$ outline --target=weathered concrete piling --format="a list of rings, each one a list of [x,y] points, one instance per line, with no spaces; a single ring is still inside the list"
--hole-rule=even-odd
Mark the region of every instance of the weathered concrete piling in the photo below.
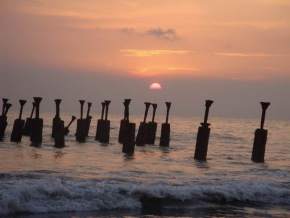
[[[101,104],[102,106],[101,117],[102,118],[98,119],[97,124],[96,133],[95,140],[98,141],[100,140],[102,129],[104,118],[105,106],[106,108],[105,102],[102,102]]]
[[[65,145],[65,131],[64,122],[65,121],[61,120],[55,124],[55,133],[54,135],[55,147],[60,148],[64,147]]]
[[[108,116],[109,106],[111,102],[112,101],[107,100],[103,101],[105,102],[105,118],[102,122],[101,129],[100,137],[99,141],[102,143],[109,143],[110,133],[110,120],[108,120]]]
[[[31,132],[31,121],[32,121],[35,108],[35,104],[33,101],[32,106],[33,104],[32,110],[30,116],[31,117],[26,118],[25,124],[23,130],[23,135],[28,136],[30,136]]]
[[[61,122],[62,122],[61,118],[60,117],[60,104],[62,100],[60,99],[55,99],[56,111],[55,117],[53,118],[52,133],[52,137],[54,137],[56,132],[56,126]]]
[[[85,142],[86,138],[86,132],[87,124],[86,119],[83,119],[83,111],[85,100],[79,100],[81,109],[80,110],[80,119],[77,120],[77,125],[76,136],[76,140],[79,142]]]
[[[61,148],[65,146],[65,131],[64,122],[60,117],[60,104],[62,100],[60,99],[55,99],[56,109],[56,114],[53,120],[52,135],[53,139],[54,137],[55,147]]]
[[[65,135],[68,135],[70,126],[71,126],[74,121],[75,121],[76,117],[74,116],[73,115],[69,123],[65,128]]]
[[[42,141],[43,125],[43,119],[41,119],[39,115],[40,115],[40,103],[42,100],[42,98],[40,97],[34,97],[35,109],[35,119],[34,117],[31,121],[31,128],[30,139],[32,144],[30,145],[34,146],[38,146],[41,145]]]
[[[131,123],[129,122],[126,126],[125,128],[126,134],[123,139],[123,145],[122,152],[128,154],[128,155],[132,155],[134,153],[135,147],[135,137],[136,125],[135,123]]]
[[[26,102],[26,100],[19,100],[20,106],[20,110],[18,119],[15,119],[14,123],[10,140],[13,142],[17,142],[17,143],[21,142],[23,130],[25,122],[22,118],[23,108]]]
[[[253,162],[262,163],[264,162],[265,151],[266,147],[267,139],[268,132],[267,129],[264,129],[264,125],[265,121],[266,113],[267,108],[270,106],[270,102],[261,102],[262,112],[260,128],[255,130],[255,135],[251,159]]]
[[[148,113],[151,103],[147,102],[143,103],[145,104],[145,109],[144,118],[142,122],[140,122],[138,131],[136,139],[136,145],[139,146],[143,146],[147,143],[146,142],[148,131],[148,124],[146,122],[148,114]]]
[[[153,144],[151,145],[155,144],[156,133],[157,129],[157,123],[155,121],[156,110],[157,108],[157,104],[152,104],[153,110],[152,121],[148,122],[148,127],[147,125],[148,131],[148,132],[146,140],[146,144]]]
[[[2,98],[2,103],[3,101],[2,106],[2,116],[4,114],[6,109],[6,105],[8,104],[9,99],[5,98]]]
[[[90,112],[92,105],[92,103],[90,102],[88,102],[88,105],[86,117],[86,138],[88,136],[91,122],[92,117],[90,116]]]
[[[122,152],[128,154],[128,155],[132,155],[134,153],[135,147],[135,135],[136,125],[135,123],[131,123],[129,119],[129,104],[131,100],[129,99],[125,99],[124,104],[125,107],[124,118],[121,122],[119,137],[120,139],[120,134],[122,134],[121,137],[122,142],[123,146],[122,148]],[[121,127],[123,128],[122,133],[121,131]],[[123,122],[123,127],[122,125]]]
[[[166,105],[166,119],[165,123],[162,124],[161,128],[160,145],[161,146],[163,146],[168,147],[170,142],[170,123],[168,122],[169,118],[169,113],[171,105],[171,102],[167,102],[165,103]]]
[[[197,137],[196,141],[196,145],[194,159],[195,159],[199,161],[206,161],[207,157],[207,153],[209,140],[210,134],[210,127],[209,129],[210,123],[206,122],[208,121],[209,110],[214,101],[210,100],[206,100],[205,107],[206,105],[206,109],[204,117],[204,121],[198,129]]]
[[[8,104],[8,99],[4,98],[2,100],[3,103],[2,108],[2,113],[0,117],[0,141],[2,141],[4,137],[6,128],[7,126],[7,114],[9,110],[12,105],[9,102]]]
[[[119,143],[121,143],[121,145],[124,141],[125,136],[126,138],[126,132],[127,126],[129,122],[129,105],[131,101],[131,99],[125,99],[123,103],[124,107],[124,117],[120,122],[120,126],[118,138]]]

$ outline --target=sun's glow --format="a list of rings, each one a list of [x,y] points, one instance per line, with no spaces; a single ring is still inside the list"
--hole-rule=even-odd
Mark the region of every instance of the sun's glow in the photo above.
[[[151,89],[149,90],[161,90],[162,89],[162,85],[161,87],[160,83],[155,83],[157,82],[153,83],[152,83],[149,88]]]

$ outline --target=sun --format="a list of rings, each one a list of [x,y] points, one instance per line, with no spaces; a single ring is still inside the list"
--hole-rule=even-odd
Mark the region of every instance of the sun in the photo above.
[[[156,82],[152,83],[149,87],[150,90],[161,90],[162,88],[161,84]]]

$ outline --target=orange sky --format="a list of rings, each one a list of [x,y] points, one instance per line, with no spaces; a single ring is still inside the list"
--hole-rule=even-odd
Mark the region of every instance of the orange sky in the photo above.
[[[258,80],[290,76],[290,0],[184,0],[180,1],[174,0],[108,0],[104,1],[94,0],[79,1],[73,0],[52,0],[48,1],[38,0],[8,0],[0,3],[1,44],[8,47],[4,55],[16,62],[33,64],[37,62],[41,66],[92,72],[105,71],[115,73],[129,74],[137,77],[188,76],[207,78],[225,78],[241,80]]]

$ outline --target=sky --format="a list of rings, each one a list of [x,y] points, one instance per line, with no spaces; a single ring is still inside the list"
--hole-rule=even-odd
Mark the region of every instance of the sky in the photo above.
[[[193,116],[203,114],[204,100],[209,98],[214,100],[213,115],[235,117],[257,117],[260,113],[259,101],[271,101],[272,105],[269,111],[272,118],[290,119],[290,0],[153,0],[48,0],[1,0],[0,8],[0,95],[10,97],[16,106],[16,99],[38,95],[44,97],[43,110],[54,110],[52,99],[60,97],[64,99],[64,111],[77,111],[78,107],[77,99],[84,98],[93,102],[95,106],[94,110],[98,111],[102,100],[106,98],[113,100],[112,111],[117,113],[123,110],[121,103],[124,98],[132,98],[132,112],[138,114],[144,112],[143,101],[153,101],[160,104],[160,114],[165,110],[163,101],[173,101],[173,110],[176,115]],[[161,84],[163,90],[149,90],[149,85],[155,81]]]

